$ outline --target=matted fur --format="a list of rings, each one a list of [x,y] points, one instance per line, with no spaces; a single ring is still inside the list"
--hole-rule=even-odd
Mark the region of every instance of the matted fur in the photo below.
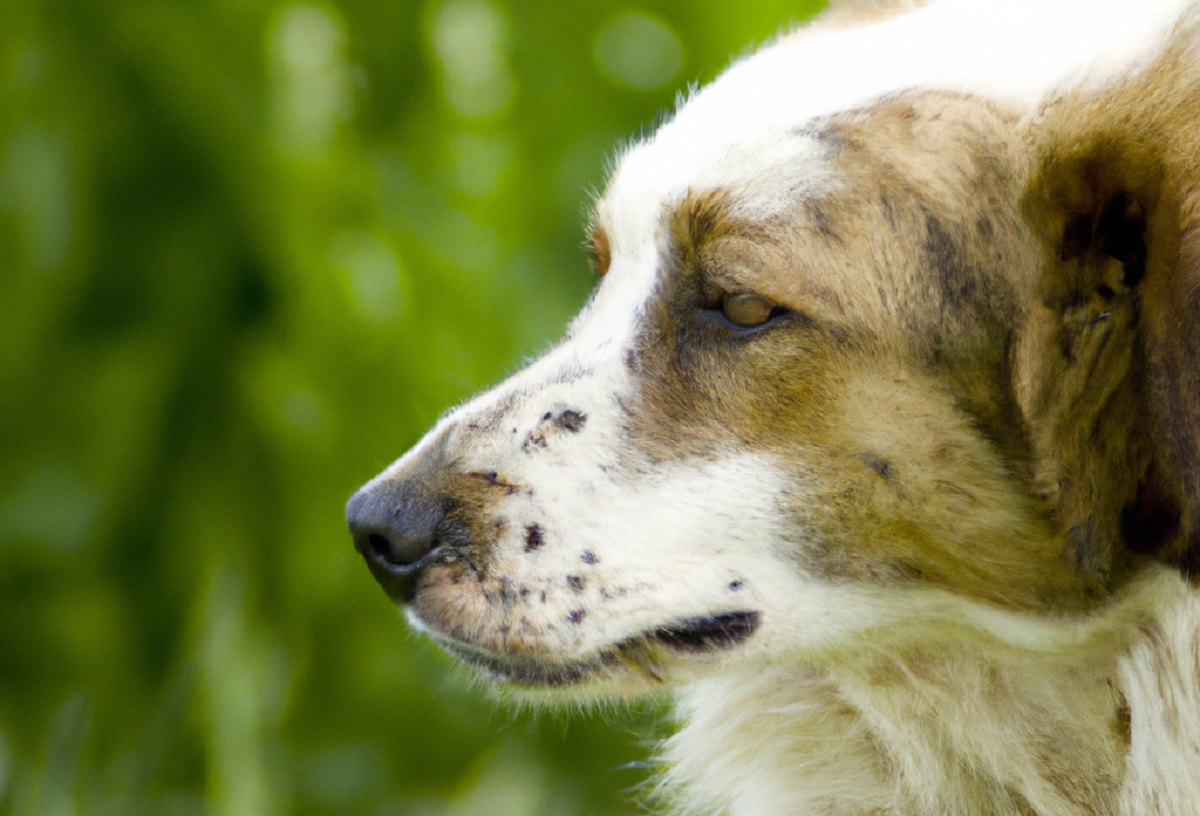
[[[1200,8],[1183,0],[936,0],[839,11],[768,46],[686,100],[671,121],[621,156],[590,226],[599,287],[560,345],[516,376],[446,415],[421,443],[356,494],[347,511],[357,548],[414,625],[503,686],[545,702],[603,699],[674,688],[680,727],[664,746],[660,797],[680,814],[878,816],[1127,816],[1200,814],[1200,271]]]

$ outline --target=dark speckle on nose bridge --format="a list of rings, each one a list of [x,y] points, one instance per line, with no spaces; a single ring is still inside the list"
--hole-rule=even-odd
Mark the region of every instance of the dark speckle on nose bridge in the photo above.
[[[579,411],[569,409],[561,412],[553,419],[555,425],[571,433],[577,433],[582,429],[587,420],[587,415]]]
[[[573,434],[579,433],[585,425],[588,418],[585,412],[575,409],[564,409],[562,410],[545,412],[541,417],[535,428],[526,435],[521,447],[526,454],[548,447],[548,435],[553,431],[563,431]]]

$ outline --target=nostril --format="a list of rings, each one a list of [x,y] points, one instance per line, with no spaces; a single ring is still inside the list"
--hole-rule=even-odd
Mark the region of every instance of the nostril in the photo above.
[[[373,563],[390,571],[411,567],[420,561],[437,546],[430,536],[406,534],[404,530],[384,531],[355,529],[352,525],[351,531],[354,537],[355,547],[369,563]]]
[[[394,561],[391,546],[387,539],[383,536],[379,534],[370,534],[367,538],[368,545],[372,553],[379,558],[390,561]]]

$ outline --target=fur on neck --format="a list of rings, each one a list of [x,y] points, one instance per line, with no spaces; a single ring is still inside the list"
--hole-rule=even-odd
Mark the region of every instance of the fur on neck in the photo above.
[[[1126,598],[1089,623],[1090,634],[1070,649],[1036,652],[982,637],[917,648],[908,643],[829,660],[823,666],[781,665],[700,681],[680,691],[677,709],[683,726],[664,746],[670,767],[660,789],[682,814],[895,816],[1098,816],[1194,816],[1194,803],[1200,800],[1200,600],[1175,571],[1151,567]]]

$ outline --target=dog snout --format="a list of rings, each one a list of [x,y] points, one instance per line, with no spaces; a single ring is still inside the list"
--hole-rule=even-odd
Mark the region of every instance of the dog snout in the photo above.
[[[449,503],[444,498],[430,495],[410,483],[384,480],[364,486],[352,496],[347,505],[347,522],[356,549],[364,558],[372,574],[391,598],[397,602],[410,603],[415,596],[417,580],[421,571],[432,562],[443,545],[439,535]]]

